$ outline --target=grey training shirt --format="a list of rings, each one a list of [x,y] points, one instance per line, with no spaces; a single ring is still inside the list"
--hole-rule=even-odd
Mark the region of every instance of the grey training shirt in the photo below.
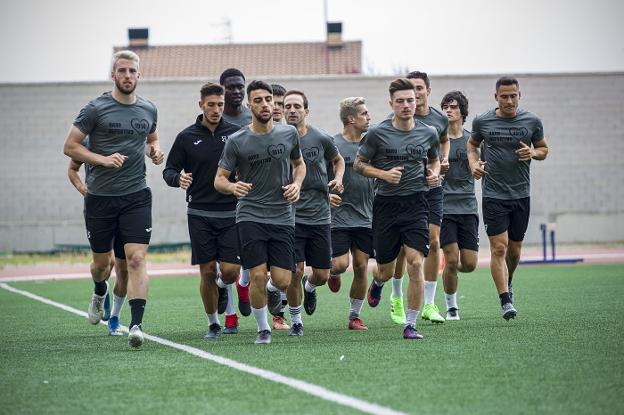
[[[253,184],[250,192],[244,197],[238,200],[236,211],[236,222],[248,221],[278,225],[294,226],[294,213],[292,205],[283,195],[282,187],[291,183],[291,161],[301,157],[298,134],[294,127],[275,123],[273,130],[267,134],[257,134],[252,132],[248,126],[231,135],[227,141],[219,163],[219,167],[237,174],[238,180]]]
[[[521,141],[530,146],[535,142],[543,139],[544,135],[542,122],[535,114],[519,108],[514,118],[503,118],[496,115],[496,108],[480,115],[474,118],[471,136],[478,144],[484,142],[484,151],[486,162],[485,169],[488,173],[482,180],[483,197],[505,200],[513,200],[525,198],[530,196],[530,161],[520,161],[516,152]]]
[[[145,144],[147,136],[156,130],[157,118],[157,110],[154,104],[138,95],[135,104],[122,104],[115,100],[110,93],[105,93],[84,106],[72,124],[89,137],[89,151],[106,156],[117,153],[129,157],[120,168],[111,168],[94,165],[86,165],[87,172],[86,183],[90,194],[105,196],[120,196],[136,192],[146,188]]]
[[[429,188],[425,179],[427,159],[433,159],[439,157],[439,141],[436,129],[421,122],[415,120],[415,127],[409,131],[403,131],[393,127],[391,119],[386,119],[369,129],[357,154],[369,161],[373,167],[384,170],[389,170],[395,167],[403,167],[401,179],[398,184],[392,184],[382,180],[377,181],[377,194],[384,196],[403,196],[412,195],[418,192],[427,192]]]
[[[305,135],[300,138],[301,152],[306,165],[306,175],[301,188],[300,200],[295,204],[295,223],[307,225],[331,224],[329,198],[327,162],[332,160],[338,155],[338,151],[331,137],[325,132],[309,124]]]
[[[449,170],[445,176],[443,184],[444,201],[443,204],[443,214],[478,214],[478,207],[475,195],[474,180],[470,170],[467,155],[467,142],[470,135],[470,131],[464,130],[461,138],[449,138],[450,142],[449,163]]]
[[[244,127],[249,125],[252,121],[252,116],[251,112],[247,107],[243,105],[243,111],[237,116],[231,116],[224,113],[222,114],[222,118],[231,123],[239,126],[240,127]]]
[[[339,152],[344,159],[345,163],[345,173],[343,178],[344,192],[340,195],[342,202],[340,206],[331,210],[332,216],[332,228],[372,227],[372,209],[374,194],[374,186],[375,180],[358,174],[354,171],[353,166],[360,143],[347,140],[341,133],[334,136],[334,141]]]

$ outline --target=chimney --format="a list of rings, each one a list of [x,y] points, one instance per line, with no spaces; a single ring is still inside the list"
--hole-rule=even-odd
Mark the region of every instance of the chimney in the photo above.
[[[330,48],[339,48],[343,47],[342,34],[342,22],[327,22],[327,46]]]
[[[149,30],[148,28],[128,28],[129,48],[139,48],[148,46]]]

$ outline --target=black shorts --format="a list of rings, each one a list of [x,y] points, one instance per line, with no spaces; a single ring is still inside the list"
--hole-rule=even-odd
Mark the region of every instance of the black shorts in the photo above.
[[[443,249],[447,245],[457,243],[460,249],[469,249],[477,252],[479,248],[479,238],[478,234],[479,218],[477,214],[446,214],[443,218],[440,235],[440,245]]]
[[[297,263],[304,262],[311,267],[319,269],[331,269],[331,232],[329,224],[321,225],[308,225],[295,223],[295,254]]]
[[[504,200],[489,198],[483,198],[482,205],[483,219],[487,235],[494,236],[507,231],[509,240],[520,242],[523,241],[528,224],[530,213],[530,197],[513,200]]]
[[[426,194],[427,201],[429,205],[428,223],[434,225],[441,226],[443,215],[443,186],[438,186],[440,187],[431,188]]]
[[[115,258],[126,260],[125,254],[124,243],[118,231],[114,238],[113,246],[114,254]]]
[[[408,196],[376,196],[373,205],[373,244],[378,264],[389,263],[396,259],[403,244],[415,249],[427,256],[429,251],[428,215],[429,211],[428,204],[425,196],[426,192],[421,192]]]
[[[191,265],[204,264],[216,260],[236,264],[240,264],[240,259],[238,241],[235,218],[220,218],[206,217],[194,215],[188,215],[188,226],[192,252]]]
[[[276,225],[246,221],[237,223],[239,247],[242,265],[244,269],[250,269],[262,264],[267,264],[268,268],[274,266],[295,272],[295,262],[294,239],[295,227],[284,225]]]
[[[373,236],[371,228],[359,227],[353,228],[335,228],[331,230],[332,258],[338,257],[346,254],[354,248],[372,257],[374,256],[373,243]]]
[[[128,243],[149,244],[152,232],[152,195],[150,189],[146,188],[137,192],[121,196],[100,196],[89,194],[84,198],[85,221],[87,234],[92,251],[96,253],[102,253],[109,252],[113,247],[113,240],[118,233],[124,244]]]

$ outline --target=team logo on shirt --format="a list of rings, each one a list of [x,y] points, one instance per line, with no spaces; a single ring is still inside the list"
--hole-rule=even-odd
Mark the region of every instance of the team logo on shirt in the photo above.
[[[452,161],[467,161],[467,153],[466,149],[458,148],[455,153],[456,157],[456,159]]]
[[[519,138],[523,138],[527,136],[528,134],[528,130],[524,127],[518,127],[520,128],[515,127],[511,127],[510,129],[509,127],[509,134],[513,137]]]
[[[282,158],[285,153],[286,149],[284,144],[280,144],[276,145],[270,145],[267,149],[267,153],[274,159],[278,160]]]
[[[313,147],[309,148],[304,148],[302,152],[303,157],[309,162],[311,162],[315,161],[318,157],[320,152],[318,147]]]
[[[200,139],[192,143],[195,145],[201,144],[200,143],[204,140]]]
[[[222,136],[221,135],[221,139],[224,144],[228,139],[228,136],[224,136],[226,135]]]
[[[414,160],[418,160],[424,158],[425,156],[425,150],[423,146],[421,145],[416,145],[409,143],[405,148],[405,150],[407,154],[410,158]]]
[[[149,130],[149,124],[148,120],[135,118],[131,120],[131,125],[132,127],[137,133],[142,134],[147,134]]]

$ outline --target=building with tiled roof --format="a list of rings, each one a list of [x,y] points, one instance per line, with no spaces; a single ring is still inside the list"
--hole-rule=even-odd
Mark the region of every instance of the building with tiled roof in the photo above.
[[[115,51],[129,49],[137,53],[141,60],[141,74],[143,79],[196,78],[217,78],[225,68],[234,67],[240,69],[247,77],[258,76],[282,76],[362,74],[362,41],[342,41],[340,34],[328,37],[327,42],[305,42],[229,44],[186,45],[168,46],[149,46],[147,39],[147,29],[131,29],[129,46],[115,47]]]

